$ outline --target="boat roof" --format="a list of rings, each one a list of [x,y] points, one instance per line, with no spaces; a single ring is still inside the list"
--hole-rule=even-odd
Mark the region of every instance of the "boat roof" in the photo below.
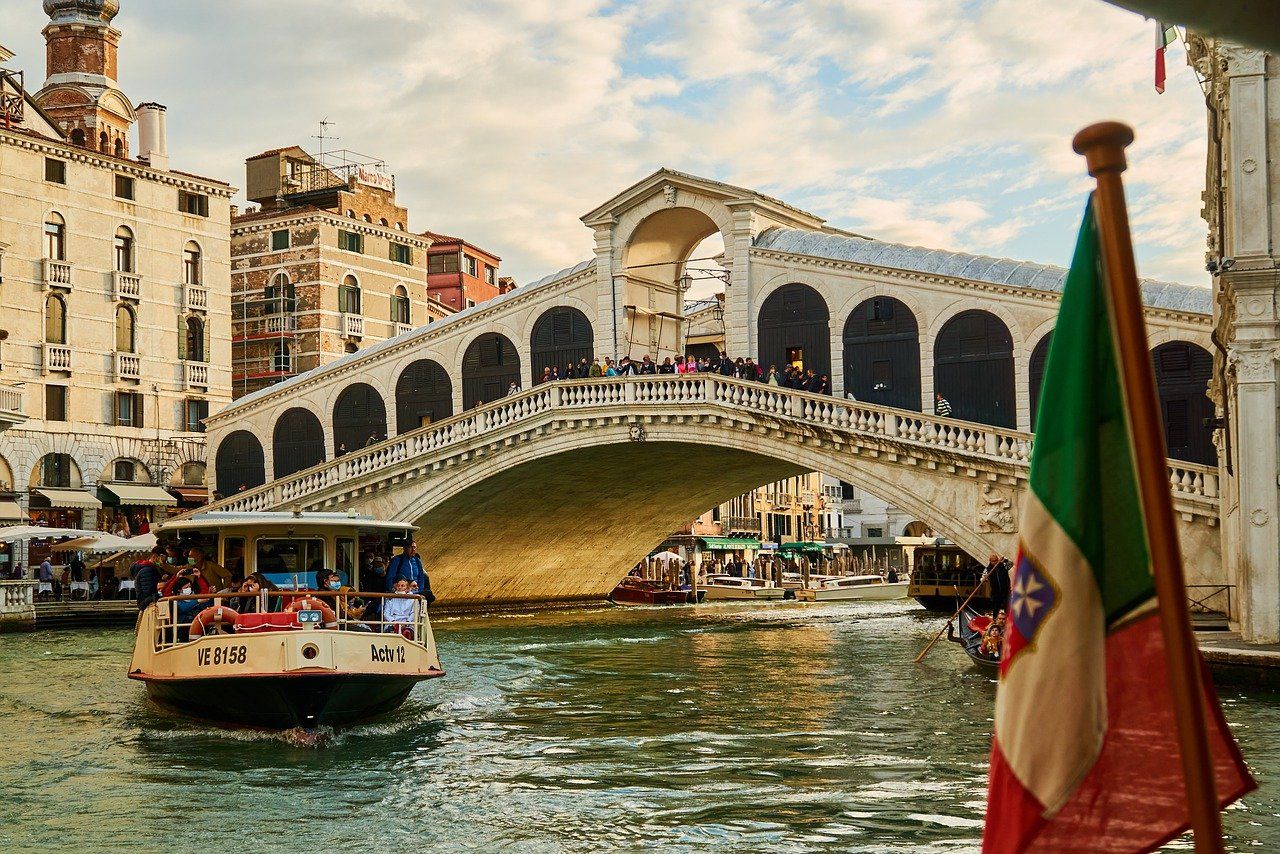
[[[210,511],[158,524],[153,530],[161,532],[233,527],[238,528],[294,526],[372,529],[406,531],[416,530],[415,526],[406,522],[389,521],[350,512],[247,512]]]

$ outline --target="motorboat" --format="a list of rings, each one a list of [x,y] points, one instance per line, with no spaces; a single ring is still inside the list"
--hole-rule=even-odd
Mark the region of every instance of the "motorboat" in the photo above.
[[[902,599],[907,598],[908,582],[887,582],[881,575],[859,575],[857,576],[840,576],[812,579],[809,587],[795,590],[795,598],[799,601],[819,602],[838,601],[874,601]]]
[[[257,592],[203,590],[187,595],[164,595],[140,612],[128,678],[143,682],[154,702],[200,719],[273,729],[341,727],[399,708],[417,682],[443,676],[423,596],[360,589],[357,559],[363,553],[387,554],[413,536],[412,526],[349,513],[238,513],[211,511],[166,521],[153,528],[162,542],[176,544],[183,550],[196,546],[234,574],[265,582]],[[335,569],[343,585],[340,590],[315,591],[317,571]]]
[[[719,600],[781,600],[787,592],[781,587],[767,586],[763,579],[754,579],[725,575],[710,575],[703,587],[706,601]]]
[[[665,582],[628,575],[615,587],[608,597],[610,602],[620,605],[661,605],[684,604],[689,601],[690,591],[669,587]]]

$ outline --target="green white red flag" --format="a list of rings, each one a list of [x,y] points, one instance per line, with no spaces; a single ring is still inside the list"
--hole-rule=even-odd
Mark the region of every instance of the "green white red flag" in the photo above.
[[[1163,94],[1165,90],[1166,72],[1165,54],[1167,46],[1177,40],[1177,28],[1157,21],[1155,53],[1155,89],[1157,93]]]
[[[987,854],[1030,850],[1151,851],[1188,829],[1189,822],[1170,686],[1122,382],[1092,203],[1086,209],[1049,354],[1038,413],[1028,492],[1022,512],[1020,552],[1013,577],[998,691],[983,849]],[[1255,787],[1205,673],[1203,680],[1207,728],[1220,806],[1225,806]]]

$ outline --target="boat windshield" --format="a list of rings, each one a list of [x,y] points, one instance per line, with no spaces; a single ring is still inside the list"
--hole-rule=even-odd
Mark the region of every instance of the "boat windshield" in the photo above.
[[[316,585],[316,572],[325,568],[325,541],[321,538],[259,538],[256,544],[256,570],[278,588],[289,589],[314,589]],[[348,579],[344,577],[343,584],[348,583]]]

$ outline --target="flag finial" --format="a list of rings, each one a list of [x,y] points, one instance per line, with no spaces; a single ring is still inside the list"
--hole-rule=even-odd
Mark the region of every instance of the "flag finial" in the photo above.
[[[1122,122],[1108,121],[1092,124],[1082,129],[1073,138],[1072,145],[1075,152],[1084,156],[1090,176],[1096,177],[1103,172],[1123,172],[1127,166],[1124,149],[1134,141],[1134,130]]]

